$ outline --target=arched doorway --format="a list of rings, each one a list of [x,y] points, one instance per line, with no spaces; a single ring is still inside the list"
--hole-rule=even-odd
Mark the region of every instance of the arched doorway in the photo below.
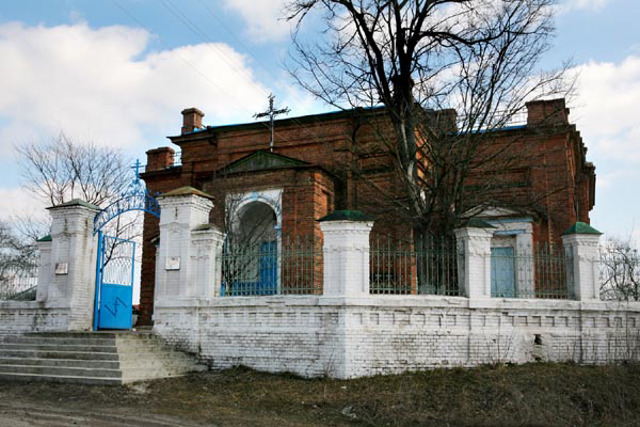
[[[222,294],[228,296],[271,295],[278,293],[279,279],[279,258],[280,246],[278,220],[277,214],[270,205],[261,201],[254,200],[243,204],[235,211],[226,238],[223,258],[222,279]]]

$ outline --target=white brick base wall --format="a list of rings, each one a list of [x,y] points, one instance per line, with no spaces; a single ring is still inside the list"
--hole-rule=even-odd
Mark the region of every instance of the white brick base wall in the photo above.
[[[35,332],[64,331],[69,330],[70,314],[70,308],[43,308],[42,304],[35,301],[0,301],[0,332]]]
[[[605,302],[583,303],[575,301],[519,300],[487,300],[470,308],[467,298],[413,297],[394,297],[386,296],[352,299],[320,297],[249,297],[223,298],[196,308],[191,301],[186,307],[175,301],[172,306],[156,307],[154,330],[171,342],[187,350],[198,353],[214,367],[221,368],[242,365],[271,372],[289,371],[309,377],[326,375],[339,378],[345,378],[445,366],[472,366],[497,362],[572,361],[580,363],[606,363],[624,360],[640,360],[640,304],[619,305]]]

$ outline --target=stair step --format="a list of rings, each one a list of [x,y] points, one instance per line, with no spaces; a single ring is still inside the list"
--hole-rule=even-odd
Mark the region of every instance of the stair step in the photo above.
[[[83,332],[60,332],[52,333],[0,334],[0,379],[23,380],[62,381],[98,384],[120,384],[135,381],[184,375],[190,372],[207,370],[207,366],[200,364],[192,357],[174,349],[152,333],[120,332],[95,333]]]
[[[110,338],[114,339],[118,335],[124,334],[128,334],[133,335],[137,333],[133,332],[105,332],[101,331],[95,332],[90,332],[33,332],[18,334],[24,336],[32,336],[49,338],[60,337],[66,337],[79,338],[83,337],[88,338]]]
[[[12,350],[0,349],[0,358],[7,357],[41,358],[66,359],[95,360],[119,361],[118,354],[114,352],[105,353],[99,352],[61,351],[28,350],[22,350],[16,349]]]
[[[42,344],[30,343],[26,344],[22,343],[0,343],[0,351],[5,350],[31,350],[54,351],[83,352],[117,353],[117,345],[76,345],[64,343],[56,344]]]
[[[7,372],[0,370],[0,379],[5,380],[30,381],[41,381],[64,382],[78,383],[102,385],[121,385],[122,382],[121,378],[105,378],[93,377],[71,376],[52,376],[35,374],[19,373]]]
[[[21,364],[25,365],[44,366],[76,367],[83,368],[110,369],[120,369],[120,361],[89,360],[71,359],[34,358],[0,358],[0,365],[14,365]]]
[[[101,369],[77,367],[42,366],[29,365],[0,365],[0,372],[6,372],[24,374],[34,374],[48,376],[68,376],[87,377],[110,378],[121,378],[123,373],[118,369]]]
[[[28,335],[12,335],[8,336],[0,336],[0,344],[27,344],[50,345],[59,345],[67,343],[74,345],[86,345],[90,346],[97,345],[101,346],[108,345],[116,345],[116,339],[107,337],[94,338],[80,337],[47,337]]]

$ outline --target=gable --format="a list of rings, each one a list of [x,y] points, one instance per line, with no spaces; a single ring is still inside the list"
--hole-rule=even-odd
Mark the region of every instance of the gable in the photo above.
[[[289,168],[309,165],[309,163],[296,159],[264,151],[257,151],[231,163],[220,170],[219,173],[224,174],[229,174],[247,172],[254,172],[268,170]]]
[[[471,218],[474,217],[480,218],[485,220],[503,218],[519,218],[524,217],[528,218],[534,213],[521,210],[516,210],[509,208],[496,205],[490,205],[488,206],[480,206],[467,210],[463,216]]]

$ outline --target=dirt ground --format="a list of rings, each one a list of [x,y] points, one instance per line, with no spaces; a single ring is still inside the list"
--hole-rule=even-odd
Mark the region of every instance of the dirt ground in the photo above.
[[[564,364],[532,364],[521,366],[490,366],[471,369],[447,369],[343,381],[326,379],[307,380],[290,375],[272,375],[241,368],[123,386],[98,386],[37,382],[18,382],[0,381],[0,426],[190,426],[341,426],[345,425],[400,426],[476,426],[515,425],[539,426],[556,425],[640,426],[640,365],[593,367]]]

